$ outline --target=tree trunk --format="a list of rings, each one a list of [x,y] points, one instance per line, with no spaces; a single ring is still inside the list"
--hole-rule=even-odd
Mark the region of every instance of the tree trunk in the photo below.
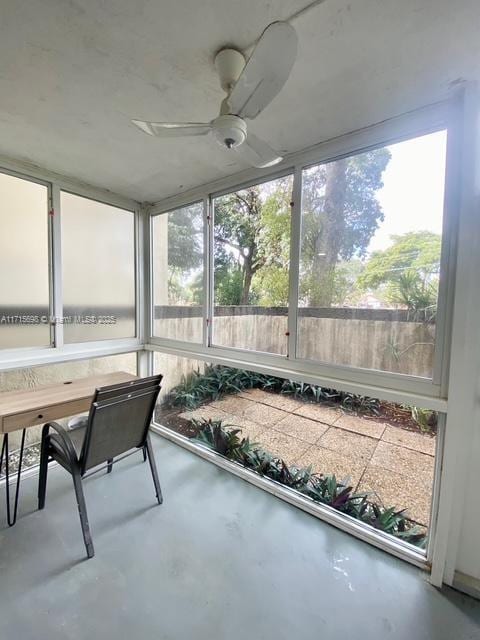
[[[310,306],[331,306],[335,290],[334,276],[345,228],[345,219],[346,175],[347,159],[342,159],[331,163],[327,164],[324,203],[319,222],[320,230],[316,240],[312,271],[315,281],[310,297]]]
[[[254,272],[252,265],[252,256],[248,255],[245,259],[244,265],[244,269],[243,286],[240,303],[242,305],[247,305],[253,276]]]

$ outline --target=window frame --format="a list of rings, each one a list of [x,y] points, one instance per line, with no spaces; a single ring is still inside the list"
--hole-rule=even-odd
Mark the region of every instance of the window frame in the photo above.
[[[155,277],[153,264],[155,255],[153,226],[155,218],[173,213],[181,209],[196,205],[202,205],[203,230],[203,271],[202,275],[203,285],[202,323],[202,338],[201,342],[192,342],[191,345],[204,345],[206,341],[207,337],[208,328],[206,320],[208,316],[209,303],[208,296],[209,287],[208,258],[209,232],[208,225],[209,216],[204,198],[199,198],[177,207],[170,208],[153,213],[149,217],[148,231],[149,233],[148,241],[149,265],[148,271],[149,291],[148,322],[149,330],[147,334],[149,337],[175,343],[180,342],[170,338],[164,338],[154,335],[155,319]]]
[[[84,185],[77,181],[24,163],[12,160],[2,159],[0,163],[0,172],[15,177],[46,186],[48,197],[48,241],[49,313],[56,321],[50,324],[50,345],[39,347],[23,347],[0,350],[0,371],[29,367],[45,364],[85,359],[131,352],[139,352],[143,349],[145,337],[144,304],[146,290],[143,276],[145,260],[144,240],[145,234],[143,220],[145,216],[145,208],[137,202],[102,189]],[[119,338],[77,343],[65,344],[63,338],[63,324],[58,320],[63,314],[61,225],[61,213],[60,195],[62,191],[128,211],[134,215],[135,297],[135,337]]]
[[[260,180],[250,180],[244,183],[239,184],[234,188],[229,188],[214,192],[208,194],[210,212],[208,221],[211,228],[209,236],[208,253],[210,257],[210,262],[212,266],[210,275],[208,315],[205,321],[208,328],[208,338],[205,344],[210,348],[215,349],[226,349],[235,352],[258,354],[270,356],[283,359],[289,357],[290,346],[290,331],[289,318],[287,318],[287,330],[289,333],[287,344],[286,354],[259,351],[252,349],[245,349],[238,347],[217,345],[213,339],[215,314],[214,283],[214,266],[215,262],[214,247],[215,209],[214,200],[223,196],[231,194],[248,188],[253,186],[257,186],[286,177],[292,176],[292,202],[295,186],[294,177],[295,179],[294,170],[287,168],[262,177]],[[290,235],[289,274],[291,270],[292,248],[292,237]],[[290,219],[290,234],[292,233],[294,212],[291,206]],[[290,294],[290,274],[289,276],[289,296]]]
[[[299,304],[298,303],[298,273],[301,255],[302,194],[302,179],[303,171],[342,159],[347,159],[366,152],[379,149],[426,135],[442,131],[446,131],[445,176],[445,184],[444,188],[440,270],[440,276],[435,327],[436,327],[432,373],[432,378],[426,378],[409,374],[401,374],[393,372],[357,367],[351,365],[331,364],[340,370],[345,370],[355,369],[367,372],[374,372],[402,378],[408,377],[421,382],[427,381],[431,384],[441,386],[442,373],[442,363],[444,356],[445,343],[444,336],[448,310],[446,302],[448,281],[455,275],[448,276],[450,247],[451,241],[454,236],[454,228],[451,224],[450,215],[447,216],[448,203],[447,196],[447,183],[449,172],[447,167],[449,152],[452,146],[452,136],[451,127],[446,122],[417,135],[411,135],[383,143],[374,144],[351,153],[345,153],[320,162],[301,165],[297,167],[300,174],[299,179],[299,192],[294,200],[294,208],[297,203],[297,209],[294,222],[295,245],[297,274],[296,278],[296,299],[288,301],[292,308],[292,313],[295,317],[295,327],[294,332],[290,329],[290,336],[294,333],[292,343],[292,352],[296,360],[305,364],[313,362],[324,364],[330,364],[323,361],[306,359],[298,356],[298,333],[297,329]]]
[[[100,344],[106,342],[115,342],[123,340],[131,340],[137,338],[140,333],[140,323],[141,319],[139,315],[140,308],[139,291],[139,280],[138,276],[139,268],[139,231],[138,218],[135,211],[130,208],[102,200],[79,193],[70,189],[61,188],[58,194],[58,209],[53,208],[53,211],[59,211],[58,217],[56,213],[53,217],[60,220],[57,224],[57,232],[59,236],[55,238],[55,246],[61,253],[62,237],[61,239],[61,194],[64,193],[91,201],[99,204],[103,204],[133,215],[134,266],[134,294],[135,316],[135,327],[134,336],[124,338],[106,339],[85,341],[66,343],[64,339],[63,323],[56,323],[56,328],[58,336],[58,344],[64,345],[69,348],[71,345],[90,344]],[[61,270],[60,273],[56,273],[56,281],[57,287],[61,287],[60,291],[55,289],[56,297],[61,299],[61,312],[56,318],[63,315],[63,275]],[[57,264],[64,265],[61,259]]]
[[[49,317],[53,316],[54,304],[53,265],[54,261],[53,238],[53,224],[52,217],[50,213],[52,209],[52,184],[46,180],[17,171],[8,167],[0,166],[0,173],[6,175],[46,187],[47,197],[47,209],[46,213],[47,219],[47,240],[48,244],[47,255],[48,300],[48,309]],[[55,346],[55,330],[53,325],[49,321],[49,345],[35,346],[16,347],[0,349],[0,364],[4,355],[9,358],[17,353],[24,354],[34,351],[43,352],[49,351]]]
[[[206,204],[208,231],[207,271],[209,278],[207,291],[208,309],[204,319],[206,330],[203,345],[155,337],[149,331],[146,348],[203,360],[261,371],[394,401],[410,403],[443,412],[447,411],[447,390],[456,254],[456,240],[458,220],[458,190],[455,166],[458,150],[456,124],[461,116],[462,102],[458,96],[317,145],[307,150],[290,155],[274,171],[254,169],[243,172],[166,199],[152,206],[149,211],[150,216],[158,215],[203,199]],[[303,169],[431,133],[446,129],[447,138],[441,268],[433,374],[431,379],[416,376],[306,360],[296,358],[298,298],[298,276],[300,251],[301,197],[301,178]],[[272,354],[232,347],[217,347],[212,342],[213,298],[213,198],[293,173],[293,201],[291,222],[290,277],[288,320],[289,346],[287,355]]]

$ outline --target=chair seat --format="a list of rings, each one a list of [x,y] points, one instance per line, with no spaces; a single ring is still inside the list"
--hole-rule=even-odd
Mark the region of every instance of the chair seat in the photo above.
[[[88,414],[86,413],[75,416],[68,420],[68,422],[67,426],[68,430],[74,430],[79,428],[86,427],[86,426],[88,422]]]
[[[79,426],[67,432],[75,450],[78,459],[80,456],[86,432],[86,424],[83,426]],[[66,456],[61,438],[57,434],[53,433],[49,437],[50,445],[60,456],[64,457]]]

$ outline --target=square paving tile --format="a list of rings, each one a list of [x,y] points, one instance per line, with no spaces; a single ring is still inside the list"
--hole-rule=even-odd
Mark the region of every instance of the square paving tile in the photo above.
[[[304,417],[331,425],[335,423],[343,414],[341,410],[333,407],[329,407],[321,404],[305,403],[295,411],[295,413]]]
[[[386,424],[352,414],[343,414],[339,419],[334,422],[335,426],[346,430],[369,436],[373,438],[380,439],[386,428]]]
[[[302,400],[297,400],[287,394],[283,394],[265,391],[260,389],[249,389],[241,392],[239,395],[247,399],[258,402],[283,410],[293,412],[303,404]]]
[[[256,443],[260,446],[262,446],[261,441],[262,435],[268,428],[267,426],[254,422],[243,417],[236,416],[231,414],[225,414],[224,424],[230,425],[232,427],[241,429],[241,437],[249,438],[251,443]]]
[[[243,401],[248,402],[250,406],[244,411],[243,415],[250,420],[269,426],[271,426],[280,421],[288,415],[287,412],[278,409],[271,406],[246,400]],[[236,413],[234,410],[232,413]]]
[[[369,437],[334,427],[331,427],[317,442],[318,445],[335,451],[349,458],[355,463],[361,460],[368,461],[372,456],[378,443],[378,441]]]
[[[311,466],[314,472],[326,475],[334,474],[338,480],[343,480],[349,477],[349,483],[353,488],[357,485],[366,466],[361,462],[354,462],[350,459],[334,451],[314,445],[297,460],[297,465],[303,467]]]
[[[428,480],[433,478],[434,466],[434,458],[428,455],[399,446],[382,441],[378,443],[377,448],[371,460],[371,465],[380,467],[410,477],[420,477],[424,480]]]
[[[210,420],[225,420],[227,413],[211,405],[204,405],[194,410],[183,412],[179,414],[179,417],[188,420],[203,420],[201,419]]]
[[[415,476],[405,476],[401,474],[397,474],[369,464],[362,478],[357,490],[362,491],[373,492],[384,506],[399,509],[407,509],[407,516],[423,525],[428,526],[430,517],[430,509],[432,494],[432,483]]]
[[[308,449],[311,445],[306,442],[271,429],[267,429],[260,435],[259,444],[263,448],[272,454],[281,458],[289,465],[296,464],[296,462]]]
[[[272,427],[276,430],[291,436],[296,437],[311,444],[315,444],[318,440],[326,431],[329,427],[328,425],[294,414],[290,414]]]
[[[218,400],[212,402],[207,405],[238,416],[244,415],[247,410],[256,404],[256,403],[240,396],[236,394],[234,395],[228,395]]]
[[[433,456],[435,455],[436,437],[426,434],[410,431],[396,427],[391,426],[387,426],[381,439],[387,442],[408,448],[417,451]]]
[[[301,400],[296,398],[292,395],[288,394],[278,394],[279,404],[275,406],[289,412],[293,412],[305,405],[305,402]]]

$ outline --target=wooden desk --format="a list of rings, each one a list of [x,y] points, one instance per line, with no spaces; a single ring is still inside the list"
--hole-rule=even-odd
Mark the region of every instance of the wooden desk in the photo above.
[[[88,410],[96,388],[133,380],[136,376],[120,371],[107,374],[94,376],[47,385],[38,386],[30,389],[15,391],[0,392],[0,433],[4,434],[80,413]]]
[[[125,372],[120,371],[113,373],[83,378],[54,384],[38,386],[27,390],[0,392],[0,434],[3,434],[3,442],[0,455],[0,475],[3,461],[5,461],[5,466],[7,517],[8,524],[12,526],[16,523],[19,491],[26,428],[31,427],[87,411],[91,404],[94,393],[97,388],[133,380],[138,377]],[[11,512],[10,497],[10,484],[8,460],[9,456],[8,438],[9,432],[23,430],[19,458],[13,510],[13,517]]]

